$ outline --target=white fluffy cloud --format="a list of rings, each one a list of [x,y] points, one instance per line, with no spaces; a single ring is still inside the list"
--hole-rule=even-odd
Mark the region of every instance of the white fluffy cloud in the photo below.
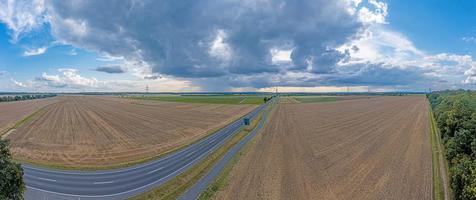
[[[41,48],[31,49],[27,49],[24,53],[23,55],[26,56],[33,56],[40,55],[45,53],[47,49],[47,47],[39,47]]]
[[[47,21],[46,17],[45,0],[0,0],[0,21],[6,24],[12,32],[12,40],[15,41],[19,39],[23,34],[34,30],[42,26]]]
[[[13,84],[17,87],[23,88],[27,87],[25,84],[19,81],[13,80],[15,79],[10,79]]]
[[[36,78],[37,83],[43,83],[43,84],[51,87],[60,88],[68,87],[69,88],[93,88],[98,87],[104,83],[99,81],[95,78],[86,78],[81,76],[76,69],[65,68],[58,69],[59,75],[51,75],[44,72],[41,77]]]
[[[93,91],[140,91],[148,86],[149,86],[151,92],[172,92],[176,91],[191,92],[197,91],[200,89],[185,80],[178,80],[165,77],[161,77],[160,81],[156,81],[153,77],[148,80],[99,80],[94,77],[88,77],[82,76],[80,72],[76,69],[70,68],[61,68],[57,70],[58,73],[54,74],[42,73],[42,75],[34,80],[25,84],[18,82],[22,87],[36,90],[37,91],[70,91],[74,92]]]

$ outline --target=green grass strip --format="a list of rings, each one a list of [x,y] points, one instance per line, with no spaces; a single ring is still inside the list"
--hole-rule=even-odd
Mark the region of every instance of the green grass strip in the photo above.
[[[169,102],[190,103],[214,104],[261,104],[265,102],[263,100],[264,96],[141,96],[136,96],[132,97],[128,97],[128,98],[144,100],[148,100],[163,101]]]
[[[243,114],[235,117],[228,123],[218,127],[214,128],[206,133],[206,134],[199,139],[190,143],[184,144],[175,148],[165,151],[153,156],[147,157],[142,158],[131,161],[114,164],[97,166],[81,165],[83,166],[72,166],[59,164],[36,162],[38,161],[32,161],[25,159],[17,158],[13,158],[16,162],[28,164],[34,166],[40,167],[58,169],[63,170],[86,171],[84,172],[90,171],[107,170],[124,168],[133,166],[157,160],[165,156],[183,149],[190,146],[213,134],[236,121],[240,119],[247,114]],[[23,119],[21,124],[18,121],[18,127],[30,119],[36,114],[36,112],[26,118],[30,118],[28,119]],[[12,128],[8,130],[15,129]]]
[[[436,200],[444,200],[444,196],[443,185],[441,181],[441,179],[439,171],[440,166],[439,165],[439,153],[437,143],[437,138],[435,137],[438,137],[437,132],[436,126],[432,111],[430,109],[429,113],[430,129],[431,140],[432,152],[432,185],[433,199]]]
[[[181,174],[170,180],[166,183],[152,190],[138,196],[131,198],[131,200],[161,199],[176,199],[208,172],[226,153],[230,149],[239,142],[255,128],[262,117],[262,113],[252,121],[251,125],[244,128],[238,133],[233,136],[224,143],[219,149],[215,150],[212,154],[208,155],[205,159],[196,164]]]
[[[219,191],[225,188],[228,184],[231,172],[238,162],[239,162],[243,155],[245,155],[256,142],[256,137],[255,137],[239,151],[225,167],[219,174],[217,177],[198,198],[200,200],[209,200],[214,199],[214,198]],[[272,104],[264,113],[265,119],[263,120],[268,120],[268,116],[272,109]]]
[[[446,198],[451,199],[452,195],[451,189],[449,187],[449,177],[447,177],[449,171],[448,168],[447,162],[444,155],[445,150],[441,142],[440,137],[439,130],[432,111],[431,106],[429,109],[430,132],[431,136],[432,156],[432,177],[433,189],[432,187],[433,195],[433,200],[445,200]],[[442,174],[440,170],[441,167],[443,167],[443,170],[447,173]],[[448,193],[445,198],[445,190]],[[442,162],[444,166],[441,166]],[[446,180],[446,183],[443,182]]]
[[[20,127],[31,120],[33,117],[39,114],[45,110],[44,108],[40,108],[31,114],[21,120],[17,122],[11,127],[6,129],[6,131],[2,132],[0,135],[1,136],[6,133],[14,129],[16,129]]]
[[[332,102],[342,100],[341,98],[337,97],[295,97],[293,98],[302,103],[306,103],[323,102]]]
[[[239,151],[225,167],[218,175],[216,179],[207,187],[205,191],[201,193],[198,199],[201,200],[209,200],[214,198],[219,191],[225,188],[228,184],[231,172],[238,162],[239,162],[243,155],[245,155],[256,142],[256,137],[255,137]],[[264,120],[268,119],[269,112],[270,112],[272,108],[272,104],[263,114],[265,118]]]

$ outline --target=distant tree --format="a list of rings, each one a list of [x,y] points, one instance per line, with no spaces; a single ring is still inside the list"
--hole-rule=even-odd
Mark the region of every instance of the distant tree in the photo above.
[[[12,157],[8,147],[10,142],[7,140],[0,139],[0,199],[17,200],[23,200],[23,194],[25,187],[23,180],[23,171],[20,165],[12,161]]]

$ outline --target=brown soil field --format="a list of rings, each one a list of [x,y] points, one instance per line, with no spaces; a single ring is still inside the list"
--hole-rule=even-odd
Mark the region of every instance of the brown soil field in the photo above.
[[[427,99],[420,96],[410,96],[406,97],[383,97],[322,103],[290,104],[278,104],[272,111],[268,124],[257,137],[255,142],[243,156],[230,175],[228,185],[216,195],[217,199],[353,199],[431,199],[432,189],[432,170]]]
[[[57,98],[57,102],[46,107],[44,111],[34,117],[7,137],[11,140],[11,150],[14,156],[18,159],[31,162],[56,166],[85,167],[100,167],[121,165],[150,158],[188,144],[223,126],[253,109],[255,105],[229,105],[168,103],[143,101],[101,96],[65,96]]]
[[[0,135],[7,132],[11,128],[19,121],[23,119],[33,113],[39,109],[56,101],[56,98],[45,98],[47,99],[26,100],[22,101],[2,102],[0,104]]]

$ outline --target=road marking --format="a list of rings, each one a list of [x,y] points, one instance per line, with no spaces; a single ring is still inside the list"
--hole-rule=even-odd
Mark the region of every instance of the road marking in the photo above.
[[[207,143],[211,143],[217,140],[215,139],[212,140]]]
[[[185,156],[188,157],[192,155],[192,154],[196,152],[197,151],[193,151],[189,153]]]
[[[147,173],[148,174],[150,174],[160,170],[164,168],[163,167],[159,167],[161,168],[158,168],[154,170]]]
[[[56,182],[56,180],[46,178],[36,177],[39,179],[53,182]]]
[[[113,181],[106,181],[102,182],[95,182],[92,184],[109,184],[115,182]]]
[[[113,194],[101,195],[77,195],[58,192],[51,191],[33,187],[26,185],[27,188],[48,193],[53,194],[64,196],[75,197],[97,198],[102,197],[111,197],[125,194],[129,193],[148,187],[157,183],[172,176],[177,174],[180,171],[188,167],[192,164],[200,159],[201,159],[219,144],[215,144],[203,154],[202,154],[187,164],[183,166],[171,173],[166,176],[159,179],[151,183],[144,185],[140,187],[136,188],[126,191]],[[225,140],[229,138],[231,136],[226,136]]]
[[[130,193],[153,185],[161,181],[170,177],[178,174],[178,172],[188,167],[200,159],[201,159],[219,145],[220,143],[214,145],[205,152],[187,164],[183,166],[171,173],[151,183],[130,190],[117,193],[113,194],[101,195],[77,195],[58,192],[51,191],[38,188],[26,185],[25,184],[26,188],[27,188],[47,193],[59,195],[63,196],[76,197],[96,198],[105,197],[111,197]],[[143,166],[140,166],[132,168],[125,170],[120,170],[122,171],[126,171],[131,169],[138,168],[142,167]],[[231,135],[229,135],[225,137],[223,141],[227,140],[230,136]],[[65,174],[82,174],[80,173],[70,173],[66,172]],[[268,104],[264,104],[260,106],[263,106]],[[149,164],[154,164],[153,162]],[[95,173],[98,174],[102,174],[100,173]],[[36,168],[31,168],[34,169]],[[113,172],[108,172],[111,173]]]
[[[166,156],[161,159],[153,161],[148,163],[144,163],[143,165],[139,165],[119,170],[114,170],[98,172],[88,172],[87,175],[98,175],[111,174],[115,173],[131,171],[136,170],[161,162],[165,162],[165,160],[174,159],[174,155],[175,156],[187,150],[188,149],[183,149],[179,151]],[[79,175],[83,175],[86,173],[82,172],[77,172],[65,171],[57,170],[53,171],[45,169],[37,168],[28,165],[22,164],[22,168],[31,169],[29,170],[38,171],[49,173],[64,174]],[[264,107],[268,104],[263,104],[253,110],[244,117],[250,117],[254,118],[255,115],[264,109]],[[225,129],[229,128],[236,124],[240,124],[237,128],[241,126],[241,125],[240,121],[243,119],[240,119],[229,125],[223,128]]]

